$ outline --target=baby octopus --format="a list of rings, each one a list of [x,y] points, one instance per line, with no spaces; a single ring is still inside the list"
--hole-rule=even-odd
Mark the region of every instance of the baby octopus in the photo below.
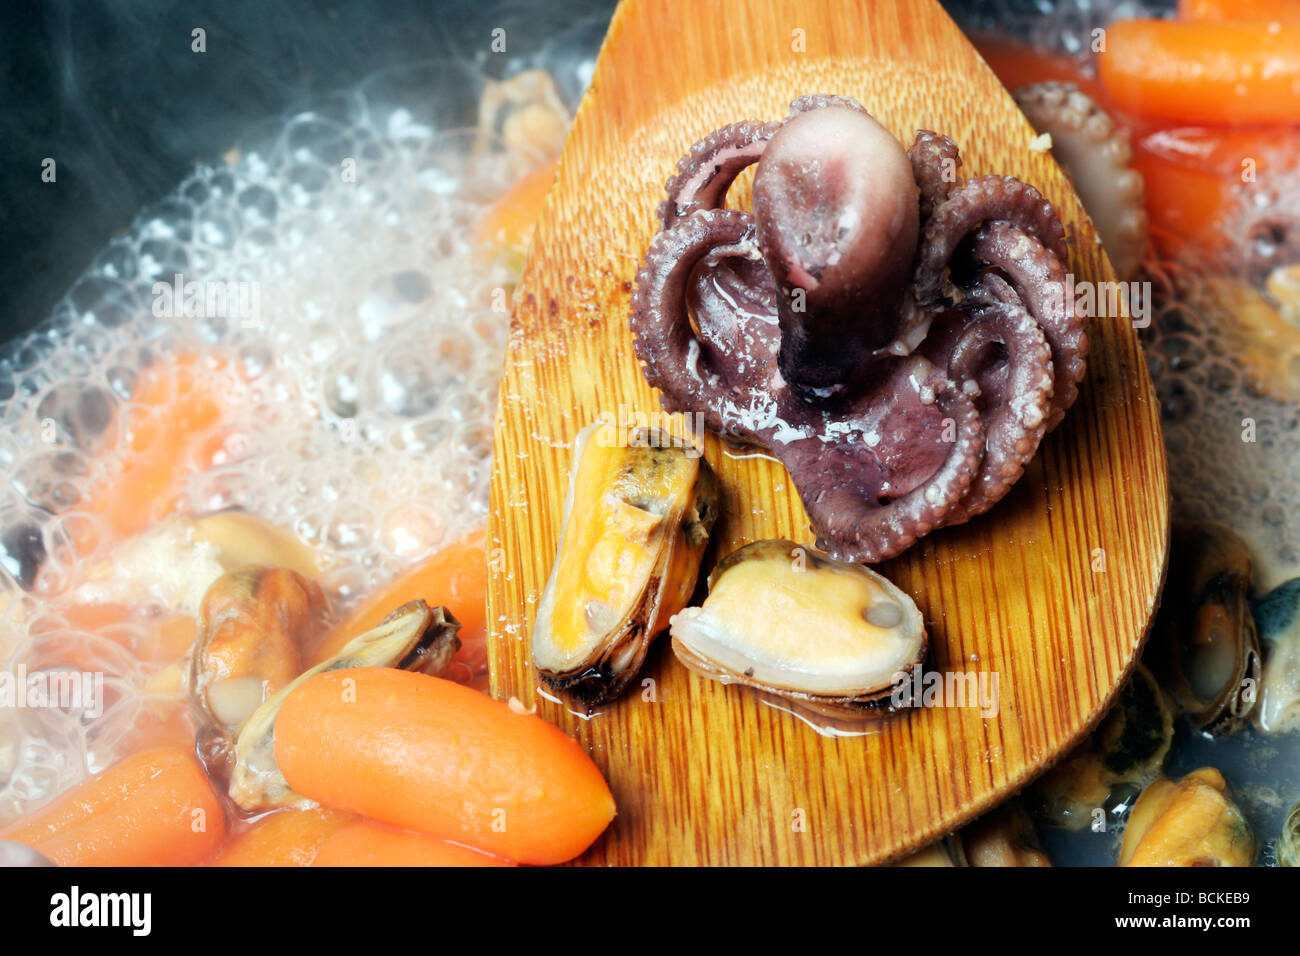
[[[717,130],[693,146],[672,178],[632,294],[630,322],[643,372],[667,411],[700,413],[707,426],[729,438],[765,447],[787,466],[818,536],[817,546],[841,561],[873,562],[891,558],[940,526],[960,523],[991,508],[1019,478],[1045,433],[1057,425],[1078,394],[1088,346],[1085,323],[1065,297],[1065,230],[1052,207],[1035,188],[1009,176],[979,176],[957,185],[958,147],[949,137],[921,130],[908,151],[856,101],[844,96],[812,95],[795,100],[784,122],[743,121]],[[740,171],[756,162],[752,212],[724,208],[727,191]]]

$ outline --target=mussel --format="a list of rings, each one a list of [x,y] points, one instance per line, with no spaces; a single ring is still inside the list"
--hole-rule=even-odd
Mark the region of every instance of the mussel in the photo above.
[[[766,540],[743,546],[717,565],[708,580],[708,594],[702,606],[685,608],[671,620],[672,648],[679,660],[692,671],[721,682],[742,684],[787,699],[821,715],[848,719],[885,716],[897,709],[894,691],[923,663],[928,641],[920,612],[913,601],[887,579],[864,566],[837,561],[788,540]]]
[[[542,680],[591,707],[618,695],[641,667],[653,639],[689,600],[695,586],[702,557],[718,511],[717,481],[705,460],[688,445],[656,429],[637,429],[624,441],[621,427],[600,421],[583,430],[577,439],[557,558],[538,608],[532,635],[532,656]]]
[[[145,532],[119,544],[108,559],[90,568],[85,582],[78,588],[78,600],[89,603],[117,603],[129,605],[162,603],[174,611],[197,616],[201,601],[212,584],[225,573],[249,566],[267,566],[288,569],[310,578],[318,573],[316,554],[293,535],[255,516],[240,511],[223,511],[196,518],[182,515],[170,517]]]
[[[237,806],[246,811],[253,812],[309,802],[293,791],[276,765],[274,753],[274,724],[283,702],[300,684],[323,671],[361,667],[395,667],[436,675],[445,669],[461,645],[456,633],[461,625],[443,607],[431,608],[421,599],[403,605],[387,616],[380,625],[350,641],[338,654],[302,673],[254,711],[242,725],[235,744],[233,769],[230,775],[229,794]]]
[[[1011,800],[965,827],[959,834],[963,844],[968,865],[976,867],[1049,867],[1051,863],[1044,850],[1029,814],[1019,800]]]
[[[1253,865],[1257,849],[1255,839],[1243,814],[1230,797],[1226,783],[1217,769],[1207,767],[1193,771],[1178,782],[1162,777],[1150,784],[1142,793],[1132,811],[1125,830],[1119,862],[1121,866],[1213,866],[1244,867]]]
[[[1265,733],[1284,733],[1300,729],[1300,577],[1284,583],[1258,600],[1253,607],[1260,639],[1265,649],[1265,654],[1259,698],[1253,717],[1256,728]]]
[[[1296,803],[1289,810],[1283,824],[1282,831],[1277,843],[1277,865],[1284,867],[1300,867],[1300,803]]]
[[[969,866],[961,840],[957,834],[951,834],[895,862],[892,866],[901,867],[930,867],[949,868]]]
[[[1031,818],[1019,799],[1013,799],[996,808],[964,828],[897,862],[895,866],[918,867],[1050,867],[1051,863],[1041,844]]]
[[[1156,622],[1158,635],[1150,659],[1154,670],[1201,731],[1216,735],[1237,730],[1248,719],[1258,696],[1261,662],[1258,638],[1248,599],[1252,584],[1252,562],[1245,544],[1227,528],[1214,522],[1175,524],[1169,569],[1162,606]]]
[[[1139,662],[1114,705],[1090,737],[1037,783],[1032,791],[1038,816],[1051,825],[1078,831],[1092,824],[1096,810],[1109,811],[1120,797],[1131,796],[1158,775],[1169,752],[1173,736],[1173,716],[1168,701],[1149,669]]]
[[[300,674],[302,668],[301,651],[324,629],[329,605],[320,585],[289,569],[265,567],[247,567],[224,574],[209,587],[200,605],[198,636],[192,654],[189,688],[196,704],[212,723],[233,735],[255,709]]]

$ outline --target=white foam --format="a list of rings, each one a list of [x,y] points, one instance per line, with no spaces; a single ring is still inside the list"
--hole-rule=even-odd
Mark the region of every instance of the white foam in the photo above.
[[[168,197],[141,213],[125,235],[114,239],[37,332],[0,350],[0,520],[0,529],[31,531],[45,556],[38,585],[19,560],[24,549],[7,540],[0,575],[0,663],[14,655],[28,659],[52,640],[76,641],[103,657],[114,687],[114,701],[97,720],[45,710],[0,715],[0,824],[115,759],[121,739],[149,702],[139,689],[148,672],[113,642],[63,627],[32,642],[26,624],[49,608],[97,555],[79,557],[70,546],[70,533],[92,527],[97,518],[76,510],[93,483],[115,477],[122,464],[110,456],[143,371],[157,355],[203,349],[235,357],[224,369],[204,369],[201,375],[242,396],[215,469],[188,477],[182,505],[194,513],[238,506],[291,530],[326,555],[325,585],[346,601],[481,523],[486,514],[494,394],[509,322],[499,292],[515,278],[506,269],[484,263],[470,242],[475,217],[511,182],[512,170],[499,150],[473,154],[470,136],[415,120],[417,106],[379,99],[379,83],[290,118],[266,143],[229,163],[200,166]],[[241,283],[257,291],[257,317],[229,308],[216,315],[156,314],[155,282],[171,284],[178,272],[186,282]],[[3,633],[5,612],[24,620]],[[438,91],[411,89],[410,96],[428,97]]]

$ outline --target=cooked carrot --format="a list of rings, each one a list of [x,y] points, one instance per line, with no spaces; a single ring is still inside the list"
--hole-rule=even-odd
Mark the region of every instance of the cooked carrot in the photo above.
[[[1212,21],[1257,19],[1264,20],[1275,20],[1300,19],[1300,0],[1178,0],[1178,18],[1185,20],[1208,20]]]
[[[291,809],[275,812],[263,817],[229,843],[211,866],[271,867],[310,866],[321,848],[334,834],[354,819],[350,814],[321,807],[304,810]]]
[[[613,798],[601,774],[584,750],[563,732],[535,715],[514,712],[508,705],[450,681],[389,668],[368,668],[324,672],[306,681],[285,699],[275,726],[275,755],[279,766],[293,790],[322,803],[395,826],[458,842],[522,863],[556,864],[579,854],[599,836],[616,813]]]
[[[179,661],[189,653],[197,632],[197,625],[193,616],[181,614],[154,615],[141,613],[124,605],[113,603],[89,603],[69,605],[34,619],[28,632],[34,636],[67,630],[84,632],[112,641],[125,649],[141,662],[162,665]],[[61,642],[57,660],[42,656],[42,666],[65,666],[92,671],[102,669],[104,663],[86,643],[69,639]]]
[[[1223,226],[1233,207],[1232,182],[1222,177],[1140,147],[1134,148],[1133,163],[1144,179],[1150,232],[1160,256],[1177,257],[1193,250],[1213,254],[1221,250],[1225,242]]]
[[[520,267],[529,244],[544,200],[555,180],[558,163],[556,159],[538,166],[520,179],[484,213],[475,230],[476,242],[486,251],[493,255],[507,254]]]
[[[392,828],[366,820],[357,820],[339,829],[321,845],[312,865],[318,867],[476,867],[511,866],[511,862],[453,843],[420,833]]]
[[[109,540],[135,535],[175,510],[182,485],[189,473],[209,467],[226,437],[221,426],[230,399],[220,382],[231,375],[223,358],[184,353],[165,358],[140,371],[125,424],[126,437],[122,443],[108,449],[108,455],[121,455],[121,468],[99,477],[78,509],[102,517]],[[91,542],[78,543],[88,549]]]
[[[222,844],[227,829],[222,807],[204,771],[192,755],[175,747],[159,747],[125,758],[33,814],[0,831],[0,839],[27,844],[62,866],[178,866],[198,864],[212,855]]]
[[[1117,21],[1107,28],[1105,52],[1098,55],[1100,77],[1107,96],[1119,109],[1151,120],[1208,124],[1295,123],[1300,117],[1300,21],[1226,21],[1220,22],[1139,19]]]
[[[370,596],[330,632],[311,656],[313,666],[339,652],[350,640],[374,628],[393,610],[412,600],[423,599],[431,606],[445,605],[462,625],[458,633],[462,646],[453,660],[453,670],[443,676],[466,683],[486,672],[486,589],[487,583],[486,528],[480,527],[458,541],[437,552]]]
[[[1013,91],[1026,85],[1050,81],[1072,82],[1095,100],[1101,98],[1100,87],[1095,78],[1084,73],[1078,61],[1068,56],[993,34],[980,34],[972,38],[979,53],[992,69],[1004,86]]]
[[[139,710],[134,714],[130,729],[125,732],[118,742],[118,752],[127,755],[137,754],[147,750],[165,746],[191,753],[194,749],[196,736],[196,727],[191,714],[188,700],[182,697],[149,696],[143,699]]]
[[[1147,190],[1147,210],[1153,237],[1161,254],[1171,256],[1192,249],[1211,254],[1224,250],[1228,241],[1226,230],[1240,211],[1251,205],[1253,190],[1273,191],[1277,183],[1276,173],[1294,167],[1300,148],[1300,129],[1252,126],[1231,128],[1187,128],[1150,130],[1133,141],[1134,165],[1143,176]]]

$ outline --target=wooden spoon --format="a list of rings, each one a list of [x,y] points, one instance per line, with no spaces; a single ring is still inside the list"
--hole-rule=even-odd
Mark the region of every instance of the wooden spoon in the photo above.
[[[563,154],[516,297],[497,422],[491,491],[489,617],[493,694],[519,699],[578,738],[607,775],[620,808],[615,823],[581,860],[593,864],[858,864],[884,861],[926,844],[1015,793],[1083,737],[1107,708],[1133,664],[1153,614],[1168,548],[1168,487],[1156,402],[1133,327],[1123,316],[1092,320],[1088,377],[1080,398],[1011,493],[981,519],[931,535],[880,570],[917,599],[931,631],[930,671],[996,674],[997,713],[970,707],[921,707],[849,737],[824,736],[799,717],[765,704],[746,690],[703,680],[684,670],[661,640],[628,695],[588,719],[543,693],[531,664],[528,635],[558,544],[573,438],[597,416],[659,412],[658,399],[639,373],[627,321],[630,284],[656,227],[654,212],[679,157],[707,132],[739,119],[779,119],[799,94],[820,92],[852,95],[905,143],[919,127],[947,133],[962,147],[964,176],[1004,172],[1034,184],[1055,204],[1070,237],[1071,269],[1079,282],[1115,279],[1068,179],[1047,154],[1029,148],[1035,134],[988,67],[936,3],[826,0],[624,0],[616,12]],[[812,543],[807,518],[785,469],[767,457],[740,454],[710,436],[704,448],[723,485],[723,516],[714,532],[719,557],[754,539],[781,537]],[[747,206],[751,175],[732,189],[731,205]]]

